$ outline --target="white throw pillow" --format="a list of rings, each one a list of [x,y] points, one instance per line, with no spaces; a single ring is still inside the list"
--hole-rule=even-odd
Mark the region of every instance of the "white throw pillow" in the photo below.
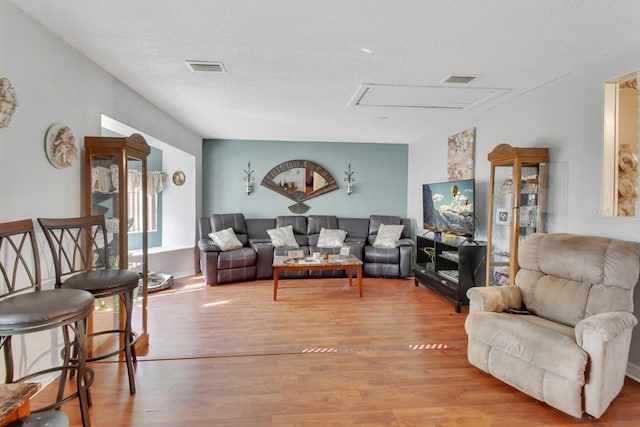
[[[266,230],[269,236],[274,247],[300,247],[295,239],[292,225],[287,225],[289,226]]]
[[[319,234],[317,245],[318,247],[325,248],[342,247],[345,237],[346,239],[347,232],[343,230],[337,229],[326,229],[322,227]]]
[[[373,247],[380,248],[393,248],[397,247],[398,240],[400,239],[404,226],[405,225],[389,225],[381,224],[378,231],[376,238],[374,242]]]
[[[214,243],[216,245],[223,251],[228,251],[230,250],[242,248],[243,246],[236,236],[233,228],[229,228],[218,231],[210,233],[209,236]]]

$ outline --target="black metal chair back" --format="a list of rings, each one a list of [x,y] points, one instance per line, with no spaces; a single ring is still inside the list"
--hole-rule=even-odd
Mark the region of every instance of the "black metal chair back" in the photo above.
[[[32,220],[21,220],[7,223],[0,223],[0,299],[14,294],[41,290],[40,262],[37,244]]]
[[[95,215],[82,217],[57,219],[38,218],[38,222],[42,227],[53,257],[56,277],[56,286],[59,287],[66,277],[82,272],[105,269],[110,268],[109,257],[109,246],[104,215]]]

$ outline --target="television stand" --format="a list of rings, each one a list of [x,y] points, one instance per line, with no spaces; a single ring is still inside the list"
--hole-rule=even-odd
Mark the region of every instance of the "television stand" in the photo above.
[[[485,269],[486,243],[470,240],[475,244],[468,244],[469,239],[459,238],[454,240],[450,239],[446,241],[437,240],[437,236],[429,237],[417,235],[416,265],[414,269],[415,285],[422,285],[430,289],[454,303],[456,312],[460,314],[462,305],[468,305],[469,303],[466,293],[471,286],[485,286]]]

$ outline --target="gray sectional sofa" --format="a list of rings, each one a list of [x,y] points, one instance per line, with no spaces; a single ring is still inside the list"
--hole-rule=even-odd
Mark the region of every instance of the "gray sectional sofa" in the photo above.
[[[267,230],[292,225],[295,239],[301,249],[307,255],[317,252],[340,253],[340,247],[323,248],[317,246],[321,229],[339,229],[347,232],[343,245],[349,247],[351,253],[363,261],[363,272],[364,276],[383,277],[408,277],[412,276],[413,242],[411,235],[411,228],[409,219],[396,216],[372,215],[368,218],[340,218],[329,215],[315,215],[303,216],[299,215],[279,216],[275,218],[246,219],[242,213],[216,214],[200,219],[198,248],[200,252],[200,266],[207,284],[214,285],[233,282],[273,278],[273,255],[286,255],[288,251],[295,248],[281,247],[274,247]],[[389,225],[404,225],[401,237],[397,242],[397,247],[389,248],[374,247],[373,244],[382,224]],[[242,247],[235,249],[223,251],[210,239],[209,233],[232,228]],[[301,271],[287,273],[283,278],[304,277],[342,277],[345,271]]]

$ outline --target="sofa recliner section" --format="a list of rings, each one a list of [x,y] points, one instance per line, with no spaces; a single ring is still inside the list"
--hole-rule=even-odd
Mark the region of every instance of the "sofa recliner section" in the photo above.
[[[232,228],[238,240],[242,243],[243,247],[228,251],[222,251],[208,238],[201,238],[198,243],[200,254],[200,266],[206,280],[221,283],[237,281],[255,280],[257,271],[257,256],[256,251],[247,246],[249,242],[246,223],[242,214],[226,214],[213,216],[207,221],[202,218],[199,224],[200,234],[206,236],[212,231],[221,230],[228,228]]]
[[[367,238],[367,243],[364,247],[363,267],[365,275],[372,276],[395,277],[407,277],[412,274],[413,242],[410,236],[409,224],[408,220],[395,216],[371,215],[369,223],[369,228]],[[398,248],[381,248],[373,246],[380,228],[381,224],[390,225],[404,225],[401,238],[398,242]]]

